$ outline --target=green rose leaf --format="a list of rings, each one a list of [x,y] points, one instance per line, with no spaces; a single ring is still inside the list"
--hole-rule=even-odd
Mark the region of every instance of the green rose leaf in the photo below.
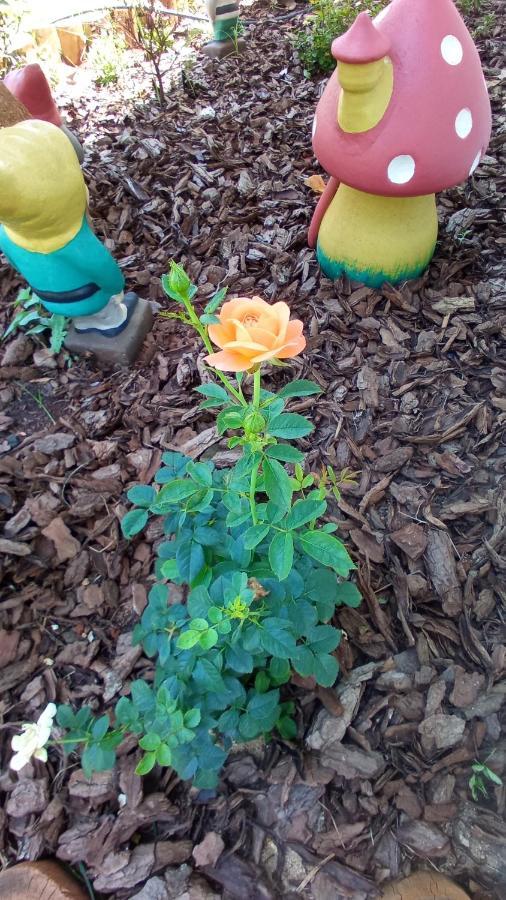
[[[295,653],[296,647],[295,640],[289,629],[289,623],[282,619],[275,617],[267,617],[262,622],[262,629],[260,633],[260,639],[263,650],[270,655],[284,659],[290,658]]]
[[[293,490],[291,480],[288,474],[284,468],[276,459],[265,458],[263,462],[263,469],[265,490],[270,500],[279,508],[288,511],[291,504]]]
[[[269,425],[269,432],[271,436],[293,440],[306,436],[314,430],[314,427],[308,419],[296,413],[282,413],[271,421]]]
[[[94,739],[98,741],[104,737],[108,730],[110,724],[109,717],[105,715],[96,720],[92,727],[91,732]]]
[[[200,658],[196,664],[192,674],[192,680],[195,684],[198,690],[206,692],[226,692],[226,686],[220,673],[214,664],[209,660],[205,658]]]
[[[339,645],[341,637],[341,631],[327,624],[315,625],[308,629],[306,637],[312,651],[316,654],[322,654],[331,652]]]
[[[152,770],[156,763],[157,759],[157,753],[154,751],[147,753],[142,757],[137,766],[135,770],[135,774],[139,775],[143,775],[147,774]]]
[[[310,557],[323,564],[331,568],[343,577],[347,577],[350,570],[355,568],[353,563],[344,545],[336,538],[332,535],[319,531],[307,531],[302,534],[298,535],[302,548]]]
[[[276,726],[279,733],[285,740],[295,740],[297,736],[297,728],[296,724],[293,719],[287,716],[282,716],[279,720]]]
[[[339,666],[337,661],[334,656],[328,655],[317,655],[314,659],[312,673],[318,684],[324,687],[332,687],[336,680],[339,670]]]
[[[148,520],[148,513],[146,509],[136,508],[126,513],[121,522],[121,527],[124,537],[131,538],[140,532],[145,526]]]
[[[172,580],[178,577],[179,573],[177,563],[175,559],[170,559],[165,561],[164,561],[161,567],[161,573],[163,578],[168,580]]]
[[[269,524],[258,524],[247,529],[243,536],[243,541],[245,549],[251,550],[261,543],[268,533],[270,529]]]
[[[199,485],[207,488],[212,486],[212,470],[207,464],[190,460],[187,465],[186,470],[189,477]]]
[[[143,750],[148,751],[154,751],[159,747],[161,743],[161,739],[159,735],[153,732],[149,732],[139,740],[139,745]]]
[[[131,502],[140,507],[148,508],[155,498],[156,497],[156,493],[153,487],[149,485],[136,485],[127,491],[127,497]]]
[[[272,540],[269,547],[269,562],[272,570],[279,580],[282,581],[286,579],[290,573],[293,564],[294,550],[293,539],[290,532],[278,532]]]
[[[284,462],[299,464],[303,463],[304,459],[304,454],[296,448],[288,444],[278,444],[267,447],[265,452],[268,457]]]
[[[194,708],[187,711],[184,715],[184,723],[185,727],[192,729],[197,727],[201,720],[201,712],[199,708]]]
[[[173,480],[159,490],[154,506],[162,513],[166,511],[165,507],[179,502],[193,495],[199,488],[194,481],[188,478],[184,478]]]
[[[167,767],[171,765],[172,761],[172,752],[170,747],[165,743],[161,743],[156,752],[156,761],[159,765]]]
[[[200,632],[189,629],[181,634],[178,638],[176,646],[182,650],[186,650],[190,649],[196,645],[200,640],[201,635]]]
[[[226,430],[230,429],[234,430],[239,428],[242,426],[244,411],[241,406],[236,406],[224,410],[218,415],[216,423],[217,429],[219,434],[223,434]]]
[[[288,529],[294,529],[306,524],[321,517],[325,513],[327,506],[327,502],[316,499],[309,498],[297,500],[290,511],[283,524]]]
[[[205,562],[204,552],[202,546],[192,538],[179,545],[177,550],[176,559],[179,572],[181,577],[191,584],[196,580]]]
[[[285,399],[292,397],[303,397],[322,393],[322,389],[316,383],[309,380],[302,379],[300,380],[296,380],[284,386],[278,393],[278,397]]]
[[[210,300],[205,307],[204,312],[206,314],[211,314],[215,313],[223,301],[228,291],[228,287],[223,287],[218,290],[213,296]]]
[[[362,603],[362,596],[356,585],[350,582],[347,582],[337,585],[337,603],[343,604],[349,607],[356,608]]]
[[[205,650],[209,650],[217,644],[218,640],[218,634],[216,630],[210,627],[208,630],[200,635],[199,641],[199,645]]]
[[[270,660],[269,669],[269,674],[272,680],[276,685],[285,683],[289,680],[291,673],[291,668],[288,660],[274,657]]]
[[[199,385],[195,390],[207,398],[219,401],[228,402],[230,398],[227,392],[223,387],[212,382]]]

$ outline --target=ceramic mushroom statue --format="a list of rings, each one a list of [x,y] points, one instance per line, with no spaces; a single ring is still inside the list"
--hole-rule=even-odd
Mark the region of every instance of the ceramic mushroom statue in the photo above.
[[[80,163],[84,160],[84,152],[82,146],[74,134],[62,121],[60,114],[52,96],[50,86],[42,69],[39,64],[34,63],[8,73],[3,80],[5,86],[28,110],[31,117],[49,122],[61,128],[73,145]]]
[[[124,278],[118,265],[94,233],[87,219],[87,190],[76,155],[67,137],[53,124],[40,120],[31,119],[0,129],[0,249],[14,267],[25,279],[48,312],[72,317],[74,323],[66,338],[66,347],[77,352],[89,350],[106,362],[113,364],[132,362],[152,322],[151,306],[133,294],[124,295]]]
[[[220,59],[230,55],[235,52],[242,52],[245,47],[244,38],[240,37],[239,0],[207,0],[207,8],[214,32],[214,40],[203,47],[203,51],[207,56]]]
[[[313,127],[313,148],[318,160],[331,177],[313,215],[308,238],[310,247],[317,246],[317,256],[324,273],[333,279],[343,273],[374,288],[387,281],[395,283],[418,276],[426,268],[434,252],[437,234],[435,192],[457,185],[474,172],[487,148],[491,129],[491,110],[479,56],[464,22],[451,0],[394,0],[372,21],[366,13],[361,13],[347,33],[333,41],[332,52],[338,64],[318,104]]]

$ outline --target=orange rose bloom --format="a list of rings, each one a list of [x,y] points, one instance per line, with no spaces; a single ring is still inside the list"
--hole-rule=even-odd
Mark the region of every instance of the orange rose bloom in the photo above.
[[[290,320],[290,309],[286,303],[280,302],[271,305],[259,297],[248,298],[238,297],[224,303],[219,315],[220,323],[209,326],[208,331],[210,338],[221,350],[206,357],[206,363],[222,371],[237,372],[250,370],[254,366],[264,361],[294,357],[303,351],[307,343],[302,333],[303,323],[299,320]]]

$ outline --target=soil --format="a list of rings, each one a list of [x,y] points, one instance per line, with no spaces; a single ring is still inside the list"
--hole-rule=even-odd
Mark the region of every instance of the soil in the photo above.
[[[17,775],[8,767],[13,730],[54,700],[108,709],[138,676],[150,676],[152,664],[130,645],[130,633],[145,604],[159,531],[156,523],[131,543],[121,537],[119,526],[131,484],[151,481],[166,448],[226,461],[226,448],[194,392],[204,370],[199,346],[175,322],[158,316],[138,363],[129,370],[100,371],[92,360],[53,356],[23,334],[6,344],[0,376],[0,716],[0,849],[2,865],[53,856],[73,869],[93,896],[119,900],[317,898],[375,898],[385,882],[425,867],[452,876],[476,900],[505,896],[505,787],[486,781],[486,793],[474,801],[468,784],[477,759],[504,778],[506,502],[506,339],[504,36],[503,0],[486,0],[470,21],[476,27],[492,11],[496,17],[477,37],[493,105],[494,135],[483,163],[469,182],[438,197],[441,236],[429,271],[414,283],[377,290],[323,277],[305,240],[316,197],[305,181],[320,171],[310,148],[311,121],[325,79],[306,80],[289,42],[310,7],[300,4],[288,15],[261,3],[252,8],[245,55],[219,63],[203,57],[173,79],[166,110],[161,111],[150,97],[150,81],[136,59],[120,87],[85,90],[80,77],[63,93],[64,112],[86,148],[84,169],[95,227],[125,270],[129,288],[168,310],[159,280],[174,257],[199,285],[202,302],[223,284],[231,295],[254,294],[287,302],[305,323],[308,351],[294,362],[293,375],[317,380],[324,391],[318,402],[293,404],[312,415],[317,431],[302,445],[310,469],[326,463],[360,473],[330,511],[357,564],[364,601],[359,609],[339,612],[341,679],[332,691],[298,679],[287,691],[297,704],[298,740],[235,748],[217,793],[198,792],[165,770],[141,780],[134,774],[136,750],[125,745],[116,770],[86,781],[77,760],[52,747],[47,765],[36,762]],[[5,326],[20,280],[3,265],[1,317]],[[273,384],[288,380],[283,371],[272,374]]]

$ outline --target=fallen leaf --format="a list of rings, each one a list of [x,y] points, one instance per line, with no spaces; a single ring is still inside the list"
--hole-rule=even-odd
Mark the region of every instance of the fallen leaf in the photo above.
[[[64,522],[62,518],[56,517],[42,530],[42,534],[54,543],[58,563],[63,562],[76,556],[79,552],[81,548],[79,541],[72,536],[70,530]]]
[[[316,193],[320,194],[324,192],[326,185],[324,178],[319,174],[315,174],[305,179],[304,184]]]

